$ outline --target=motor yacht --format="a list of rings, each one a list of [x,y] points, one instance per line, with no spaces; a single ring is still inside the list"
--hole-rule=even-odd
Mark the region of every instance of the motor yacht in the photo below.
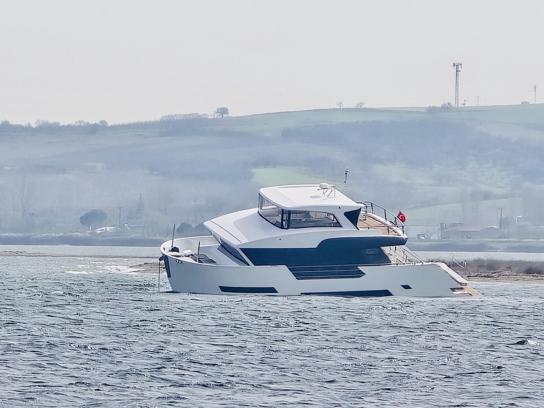
[[[161,244],[161,252],[170,286],[174,292],[210,294],[322,295],[374,297],[379,296],[412,296],[425,297],[470,296],[476,294],[465,279],[443,263],[422,261],[406,247],[407,237],[402,215],[396,216],[372,202],[356,202],[342,193],[333,185],[323,183],[307,185],[289,185],[261,188],[258,195],[258,207],[220,216],[203,223],[211,235],[173,239]]]

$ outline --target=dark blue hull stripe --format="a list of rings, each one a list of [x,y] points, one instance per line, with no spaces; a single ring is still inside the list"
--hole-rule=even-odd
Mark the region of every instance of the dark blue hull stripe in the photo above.
[[[405,237],[393,236],[381,236],[377,237],[347,237],[326,239],[320,242],[316,248],[239,248],[254,266],[267,265],[285,265],[290,268],[294,267],[352,265],[373,265],[390,264],[391,262],[387,255],[383,252],[382,247],[389,246],[403,245],[407,242]]]
[[[392,296],[392,293],[388,290],[367,290],[365,291],[346,291],[324,292],[306,292],[301,295],[313,295],[334,296],[357,297],[377,297]]]
[[[231,293],[278,293],[276,289],[273,287],[237,287],[223,286],[219,286],[219,287],[222,292]]]
[[[327,265],[323,266],[288,266],[288,268],[297,280],[320,279],[332,279],[355,278],[359,278],[365,275],[356,265],[348,265],[340,266]]]

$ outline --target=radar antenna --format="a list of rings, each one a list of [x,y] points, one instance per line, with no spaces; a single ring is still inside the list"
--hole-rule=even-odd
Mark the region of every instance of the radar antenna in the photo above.
[[[325,183],[320,183],[319,186],[318,190],[320,190],[324,199],[328,198],[335,197],[336,191],[336,186],[331,184]]]

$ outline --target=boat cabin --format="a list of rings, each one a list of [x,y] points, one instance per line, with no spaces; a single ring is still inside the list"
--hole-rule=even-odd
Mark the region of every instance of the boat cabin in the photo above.
[[[375,249],[385,246],[403,245],[406,241],[406,236],[385,234],[385,229],[358,227],[363,205],[354,201],[329,184],[323,184],[284,186],[262,188],[259,192],[258,207],[224,215],[205,222],[205,226],[226,251],[238,258],[242,258],[255,264],[265,262],[257,259],[266,253],[266,263],[275,264],[271,257],[276,257],[276,263],[292,252],[294,257],[310,249],[319,250],[321,254],[326,247],[329,258],[359,258],[356,254],[364,247],[367,255],[375,254]],[[288,261],[299,262],[302,258]]]
[[[259,198],[258,214],[264,219],[276,227],[284,229],[311,228],[343,228],[356,229],[358,220],[361,210],[361,206],[340,192],[333,186],[323,183],[319,185],[289,186],[272,187],[260,189]]]

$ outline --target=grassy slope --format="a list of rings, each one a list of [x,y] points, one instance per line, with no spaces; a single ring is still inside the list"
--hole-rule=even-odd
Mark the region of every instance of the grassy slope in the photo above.
[[[437,118],[470,124],[476,128],[489,134],[514,140],[524,139],[538,141],[544,140],[544,104],[524,105],[472,107],[440,113],[427,114],[422,108],[404,109],[339,109],[276,113],[250,116],[241,118],[237,126],[250,128],[259,133],[260,126],[263,134],[278,134],[283,128],[321,124],[369,121],[396,121],[419,120],[429,118]],[[458,185],[437,185],[427,172],[421,169],[404,167],[395,163],[375,165],[373,172],[394,182],[407,178],[415,181],[415,187],[424,191],[447,191],[458,189]],[[463,220],[463,203],[456,202],[415,208],[410,210],[412,224],[437,224],[441,221],[458,222]],[[508,188],[503,182],[509,177],[504,171],[487,166],[478,169],[479,183],[494,187],[497,194],[508,194]],[[255,180],[265,184],[281,183],[281,179],[299,183],[305,176],[297,176],[302,169],[278,168],[271,171],[267,170],[264,175],[257,170]],[[476,206],[486,209],[488,213],[497,208],[512,207],[512,201],[507,199],[485,200]],[[468,171],[459,175],[460,179],[471,179]],[[265,174],[274,174],[279,177],[267,178]],[[519,206],[511,211],[519,213]]]
[[[472,107],[461,108],[457,110],[429,114],[420,108],[375,109],[371,108],[319,109],[313,110],[271,113],[228,118],[228,127],[232,127],[245,130],[258,131],[263,134],[273,134],[285,128],[321,124],[369,121],[401,121],[423,119],[431,117],[457,121],[473,121],[481,123],[509,124],[515,126],[532,128],[537,127],[544,127],[544,104],[533,104],[529,105],[511,105]]]
[[[276,136],[281,134],[282,130],[289,128],[313,125],[355,122],[378,121],[395,121],[414,120],[423,118],[425,113],[414,111],[402,111],[382,109],[365,109],[347,108],[345,109],[324,109],[300,111],[270,113],[228,118],[222,119],[218,127],[221,127],[255,133],[265,136]]]
[[[501,137],[521,141],[541,141],[544,136],[544,104],[469,108],[430,114],[420,108],[406,109],[329,109],[274,113],[217,119],[186,120],[118,125],[91,131],[85,128],[39,129],[23,129],[0,133],[0,184],[7,193],[0,200],[0,206],[15,208],[30,195],[21,196],[24,187],[37,198],[43,196],[41,188],[52,191],[52,195],[41,200],[46,208],[57,208],[58,216],[66,219],[67,209],[73,208],[74,217],[85,208],[128,206],[142,193],[146,201],[146,210],[153,213],[153,222],[161,223],[172,220],[172,214],[183,214],[184,220],[194,223],[213,215],[252,203],[255,188],[263,185],[323,181],[341,182],[344,167],[352,170],[347,188],[357,198],[379,200],[385,205],[422,206],[421,197],[425,197],[426,207],[416,210],[413,218],[435,222],[446,214],[460,214],[459,198],[465,185],[469,189],[484,186],[488,192],[505,197],[511,189],[510,181],[517,171],[514,166],[506,168],[493,162],[476,160],[468,166],[460,164],[455,169],[437,164],[430,168],[423,163],[401,162],[403,150],[389,145],[378,148],[372,157],[351,138],[342,139],[343,125],[352,124],[366,131],[364,124],[382,123],[385,132],[392,132],[402,140],[402,128],[416,122],[433,122],[461,124],[497,137],[499,149]],[[337,131],[328,141],[301,137],[286,137],[284,132],[298,129],[328,126]],[[93,173],[88,168],[88,163],[103,163],[106,171]],[[66,173],[49,176],[42,171],[43,167],[58,168]],[[440,144],[441,129],[439,124],[436,136]],[[2,166],[16,170],[2,170]]]

